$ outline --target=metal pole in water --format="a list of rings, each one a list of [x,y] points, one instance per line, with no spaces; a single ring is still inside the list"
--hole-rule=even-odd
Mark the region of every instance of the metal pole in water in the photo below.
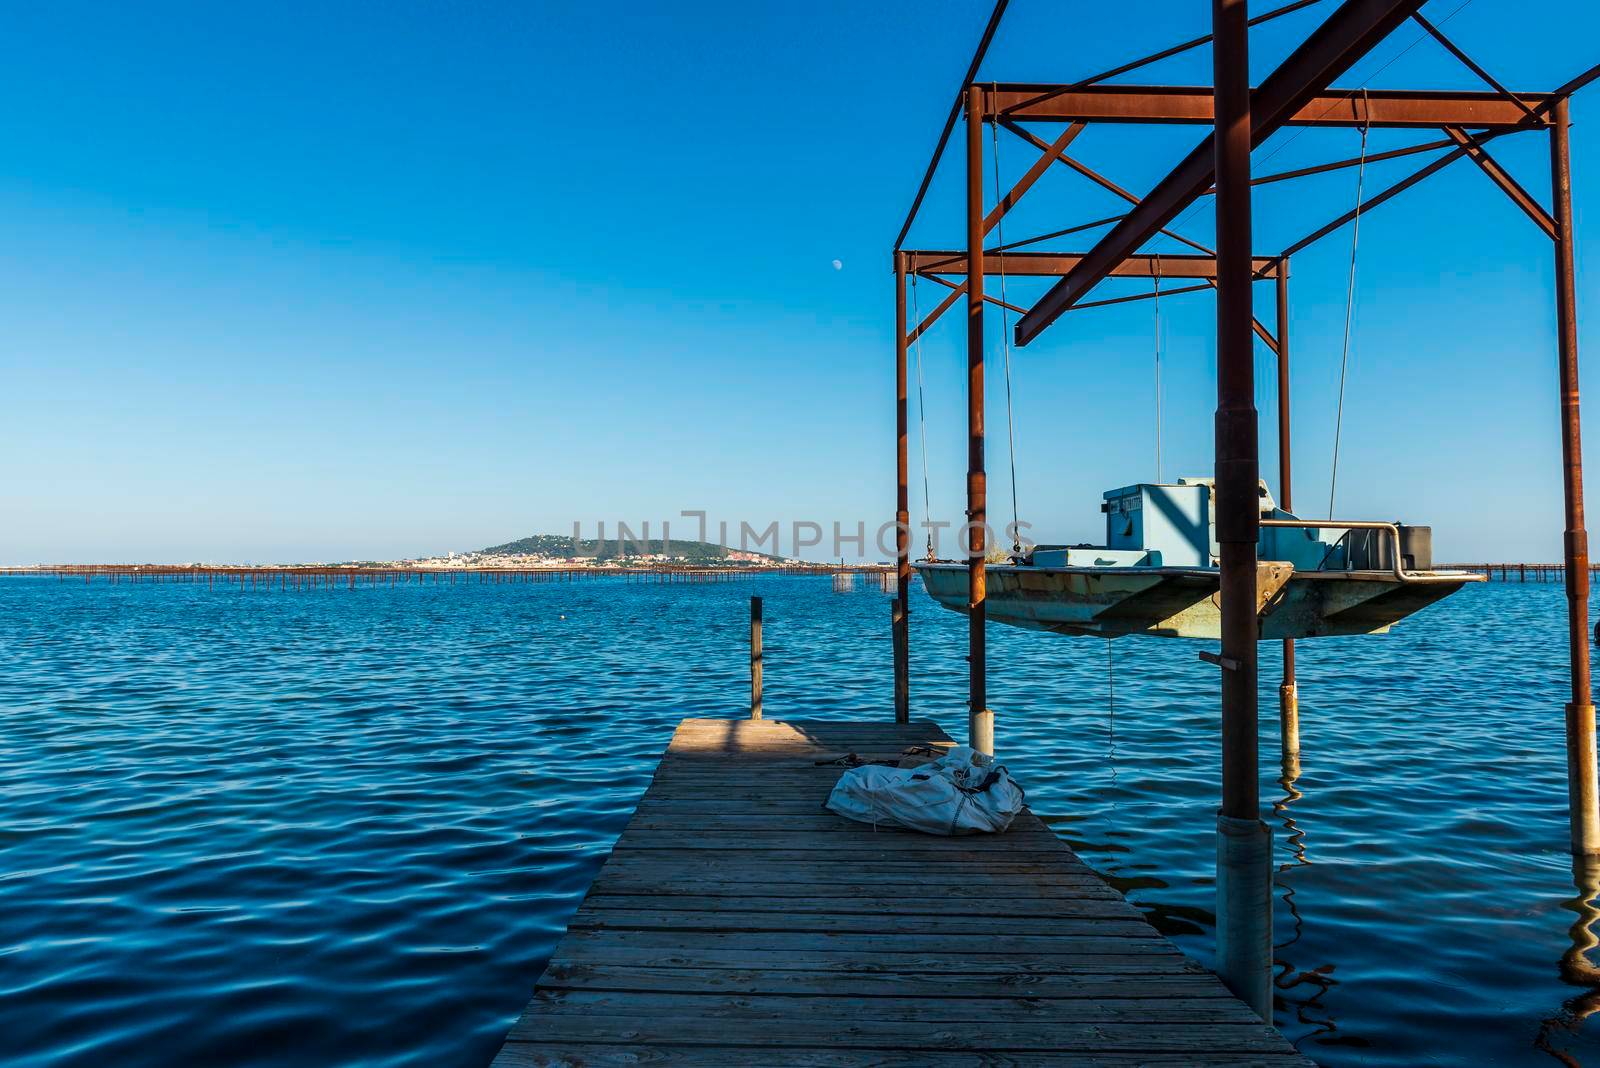
[[[1600,853],[1600,797],[1597,792],[1596,717],[1591,690],[1588,636],[1589,563],[1584,515],[1575,300],[1568,101],[1564,98],[1557,101],[1550,119],[1554,217],[1556,224],[1555,246],[1557,333],[1561,398],[1564,507],[1564,576],[1568,610],[1571,699],[1565,709],[1572,851],[1579,855]]]
[[[908,380],[907,374],[905,254],[897,250],[894,255],[896,294],[896,420],[897,433],[896,548],[896,572],[898,583],[891,614],[894,664],[894,704],[895,722],[909,722],[909,669],[908,590],[910,571],[909,555],[910,550],[908,475],[908,421],[907,414]]]
[[[763,719],[762,698],[762,671],[763,667],[762,632],[762,597],[752,596],[750,600],[750,658],[751,692],[750,719],[759,720]]]
[[[985,563],[986,483],[984,449],[984,334],[983,127],[986,93],[980,85],[968,85],[966,100],[966,120],[968,425],[967,513],[969,592],[969,745],[980,752],[993,754],[993,714],[986,705],[986,570]]]
[[[1292,512],[1291,441],[1290,427],[1288,274],[1289,262],[1286,256],[1279,261],[1276,283],[1276,312],[1279,477],[1281,505],[1284,510]],[[1282,645],[1282,680],[1279,689],[1281,750],[1283,775],[1290,783],[1300,775],[1300,748],[1297,687],[1294,639],[1284,639]]]
[[[1217,260],[1218,401],[1215,431],[1216,530],[1220,550],[1222,802],[1218,815],[1218,973],[1226,985],[1267,1022],[1272,1018],[1271,831],[1260,818],[1257,722],[1257,540],[1260,532],[1258,415],[1254,406],[1251,217],[1251,127],[1246,0],[1213,0],[1213,38]]]

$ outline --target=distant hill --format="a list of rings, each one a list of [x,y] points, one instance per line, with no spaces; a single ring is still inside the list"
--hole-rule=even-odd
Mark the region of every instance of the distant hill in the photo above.
[[[655,554],[666,554],[693,564],[708,564],[725,560],[736,551],[718,544],[672,538],[669,543],[659,539],[630,540],[619,544],[618,539],[608,537],[605,541],[585,540],[578,542],[575,553],[573,539],[566,535],[540,534],[479,550],[484,555],[523,555],[553,557],[592,557],[601,562],[628,557]],[[754,552],[763,559],[780,560],[784,558]]]

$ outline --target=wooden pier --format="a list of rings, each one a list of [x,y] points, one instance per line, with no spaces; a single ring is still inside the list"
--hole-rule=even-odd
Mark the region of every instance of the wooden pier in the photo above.
[[[789,563],[778,565],[721,564],[699,565],[656,563],[639,565],[426,567],[399,565],[283,565],[237,566],[128,564],[124,565],[45,565],[0,568],[0,576],[43,578],[53,576],[58,582],[77,581],[87,585],[99,578],[104,584],[141,583],[187,583],[244,590],[304,590],[468,583],[493,584],[571,582],[594,578],[622,578],[628,581],[672,584],[722,582],[748,578],[834,576],[836,588],[853,590],[856,576],[865,576],[868,585],[892,592],[897,575],[891,565]]]
[[[1440,565],[1441,570],[1458,570],[1483,574],[1488,580],[1506,582],[1565,582],[1566,566],[1561,563],[1462,563]],[[1600,578],[1600,564],[1587,566],[1590,580]]]
[[[496,1067],[639,1065],[1126,1065],[1309,1065],[1289,1043],[1151,927],[1038,819],[1026,810],[1004,835],[944,838],[854,824],[821,807],[849,752],[866,759],[898,756],[907,746],[949,747],[949,737],[931,723],[686,719],[680,724],[650,787],[573,919],[496,1061]]]

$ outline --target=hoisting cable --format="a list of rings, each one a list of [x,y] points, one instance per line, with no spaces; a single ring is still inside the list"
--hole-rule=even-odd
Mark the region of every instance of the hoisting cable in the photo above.
[[[999,212],[996,221],[999,248],[999,269],[1001,296],[1003,359],[1006,394],[1006,405],[1011,488],[1013,552],[1020,554],[1022,549],[1018,519],[1015,441],[1012,400],[1009,310],[1006,297],[1005,244],[1003,228],[1004,208],[1001,203],[998,160],[998,122],[991,120],[992,158],[996,208]]]
[[[1155,414],[1156,484],[1162,483],[1162,399],[1161,376],[1161,321],[1159,309],[1159,289],[1161,278],[1161,268],[1159,254],[1153,260],[1154,295],[1152,302],[1154,306],[1155,352]]]
[[[915,354],[918,401],[918,416],[921,464],[924,487],[924,526],[927,537],[927,560],[934,560],[929,487],[928,463],[927,456],[925,399],[921,336],[919,331],[915,341]],[[917,276],[914,271],[911,276],[911,289],[913,320],[920,324],[921,319],[917,301]]]
[[[1107,762],[1110,768],[1111,784],[1114,790],[1116,784],[1115,713],[1114,647],[1112,639],[1106,638],[1107,658],[1108,702],[1107,717]]]
[[[1341,368],[1336,416],[1335,437],[1331,467],[1328,518],[1333,518],[1339,456],[1342,433],[1342,417],[1350,349],[1355,285],[1357,273],[1357,255],[1364,183],[1364,173],[1370,124],[1370,106],[1367,100],[1367,90],[1363,88],[1363,114],[1369,117],[1362,127],[1360,159],[1355,203],[1347,285],[1347,298],[1344,322]]]

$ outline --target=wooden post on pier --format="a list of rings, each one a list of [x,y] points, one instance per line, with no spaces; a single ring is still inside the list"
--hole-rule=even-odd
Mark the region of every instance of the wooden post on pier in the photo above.
[[[759,720],[763,718],[762,698],[763,676],[762,617],[762,597],[752,596],[750,600],[750,668],[751,688],[750,719]]]

